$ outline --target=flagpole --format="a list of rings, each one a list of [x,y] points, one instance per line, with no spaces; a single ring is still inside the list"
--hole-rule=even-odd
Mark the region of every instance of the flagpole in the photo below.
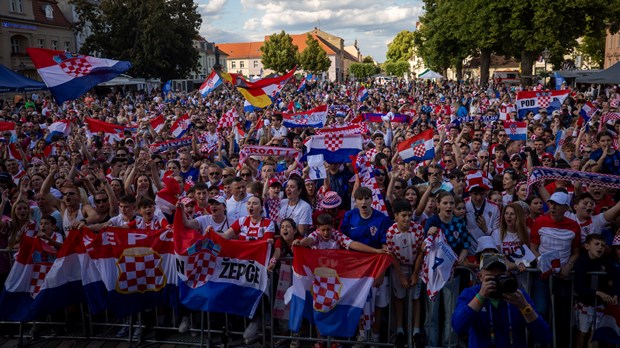
[[[493,143],[493,134],[495,126],[492,122],[491,125],[491,133],[492,135],[490,143],[488,148],[487,151],[489,154],[489,159],[487,163],[487,175],[490,171],[491,155],[491,151]]]

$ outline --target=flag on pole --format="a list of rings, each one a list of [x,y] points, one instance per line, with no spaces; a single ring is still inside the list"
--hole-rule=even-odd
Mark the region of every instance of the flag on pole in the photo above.
[[[124,138],[124,131],[127,130],[131,131],[135,131],[135,128],[126,127],[119,125],[109,123],[95,119],[91,118],[85,118],[86,131],[86,135],[90,138],[100,132],[102,132],[104,136],[106,141],[112,143],[121,139]]]
[[[364,87],[362,86],[358,91],[356,97],[356,98],[358,102],[363,102],[368,96],[368,90]]]
[[[30,56],[39,74],[52,93],[59,104],[67,100],[77,99],[89,90],[101,83],[108,81],[125,72],[131,68],[131,62],[99,58],[73,53],[54,50],[38,48],[27,48],[27,52]]]
[[[170,131],[171,135],[175,137],[176,138],[181,138],[188,131],[192,124],[190,118],[188,114],[185,114],[180,117],[176,119],[174,123],[172,125]]]
[[[432,160],[435,156],[435,151],[433,141],[433,130],[428,130],[400,143],[397,148],[400,156],[404,162]]]
[[[325,124],[327,120],[327,105],[321,105],[313,109],[307,111],[296,113],[283,113],[283,125],[288,128],[308,127],[317,128],[322,128]]]
[[[46,142],[51,143],[54,136],[62,137],[66,137],[71,134],[71,122],[67,120],[61,120],[51,124],[48,128],[48,133],[46,137]]]
[[[149,122],[151,126],[158,135],[164,127],[165,125],[165,120],[163,114],[161,114],[156,117],[150,120]]]
[[[546,109],[550,115],[554,110],[559,110],[561,106],[570,93],[570,90],[555,90],[551,91],[522,91],[517,93],[516,101],[518,116],[522,120],[528,112],[538,113],[540,109]]]
[[[201,93],[202,97],[206,97],[207,95],[215,90],[221,85],[223,81],[221,77],[217,74],[215,70],[212,70],[210,74],[200,87],[199,92]]]
[[[503,124],[505,130],[508,136],[511,140],[523,141],[527,141],[527,122],[511,122],[506,121]]]
[[[304,91],[306,87],[306,77],[303,77],[299,85],[298,84],[297,92],[300,93]]]
[[[363,139],[362,135],[356,134],[336,134],[330,133],[328,134],[311,136],[305,144],[307,151],[306,155],[303,157],[314,155],[322,154],[326,162],[331,163],[346,163],[350,161],[350,157],[358,154],[363,149]]]

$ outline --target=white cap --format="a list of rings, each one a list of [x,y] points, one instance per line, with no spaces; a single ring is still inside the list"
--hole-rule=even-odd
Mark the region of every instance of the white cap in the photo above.
[[[476,254],[483,252],[484,250],[491,249],[495,249],[493,250],[499,251],[499,249],[493,237],[489,236],[482,236],[477,239],[478,245],[477,244]]]
[[[557,204],[562,205],[566,205],[568,206],[570,202],[569,196],[568,194],[564,192],[558,191],[559,192],[554,192],[551,196],[547,202],[552,201]]]

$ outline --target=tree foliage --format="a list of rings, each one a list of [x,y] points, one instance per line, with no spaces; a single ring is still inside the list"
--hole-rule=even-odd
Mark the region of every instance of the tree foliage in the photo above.
[[[365,79],[372,76],[376,74],[376,67],[374,64],[368,63],[354,63],[350,65],[349,71],[356,79],[361,80]]]
[[[202,21],[196,5],[192,0],[154,0],[144,1],[112,0],[102,1],[95,5],[90,0],[72,0],[80,21],[74,26],[78,32],[87,24],[91,26],[93,34],[87,38],[81,53],[87,54],[100,53],[103,57],[131,61],[133,68],[128,72],[132,75],[143,77],[159,77],[163,80],[186,77],[191,71],[196,69],[198,61],[198,53],[192,42],[198,35],[198,30]]]
[[[362,63],[368,63],[373,64],[375,63],[374,59],[370,56],[365,56],[362,61]]]
[[[408,61],[404,61],[400,60],[402,61],[391,62],[393,61],[388,61],[384,63],[382,68],[387,75],[393,76],[402,77],[410,72],[410,67]]]
[[[583,54],[584,58],[590,60],[593,68],[598,68],[602,69],[604,67],[605,49],[606,33],[603,29],[602,32],[597,34],[586,34],[578,48],[578,52]]]
[[[273,70],[278,73],[283,74],[292,69],[297,65],[297,60],[298,46],[294,45],[292,41],[292,37],[283,30],[279,33],[274,33],[266,40],[261,48],[262,56],[262,63],[265,68]]]
[[[603,29],[608,26],[613,30],[620,27],[619,13],[620,7],[617,1],[593,0],[512,0],[496,1],[474,0],[463,1],[455,0],[424,0],[426,13],[420,18],[422,27],[414,33],[415,48],[428,67],[434,70],[444,70],[449,67],[458,68],[465,57],[472,56],[480,56],[482,84],[487,80],[491,54],[517,58],[521,63],[522,75],[530,75],[535,60],[546,47],[551,53],[550,62],[557,68],[563,62],[565,54],[571,53],[578,46],[577,39],[589,34],[599,39]]]
[[[386,55],[387,60],[393,62],[402,61],[406,61],[410,59],[413,55],[414,51],[414,39],[413,32],[407,30],[403,30],[396,35],[392,41],[388,45],[388,49]]]
[[[303,70],[316,74],[324,72],[328,70],[331,64],[331,60],[327,56],[325,49],[321,48],[317,40],[313,38],[310,34],[307,34],[307,38],[306,43],[307,47],[299,54],[298,60],[300,65]]]

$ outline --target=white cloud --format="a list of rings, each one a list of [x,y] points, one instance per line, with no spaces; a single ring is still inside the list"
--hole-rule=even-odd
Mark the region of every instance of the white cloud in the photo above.
[[[204,4],[200,4],[198,5],[200,13],[206,16],[214,16],[219,14],[223,9],[227,2],[227,0],[210,0],[206,3]]]

